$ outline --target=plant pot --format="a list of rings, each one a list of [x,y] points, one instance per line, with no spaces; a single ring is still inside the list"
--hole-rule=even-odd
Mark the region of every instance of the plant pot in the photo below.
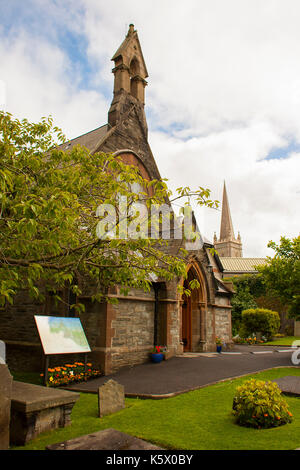
[[[162,353],[151,353],[151,358],[152,362],[156,363],[160,363],[164,358],[164,354]]]
[[[217,352],[220,353],[221,353],[222,349],[222,345],[217,345],[216,348],[217,348]]]

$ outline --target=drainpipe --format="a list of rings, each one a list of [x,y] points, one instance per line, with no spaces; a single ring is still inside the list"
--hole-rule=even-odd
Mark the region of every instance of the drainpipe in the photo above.
[[[153,283],[153,285],[155,296],[154,315],[154,339],[153,341],[155,346],[157,345],[158,335],[158,318],[159,300],[158,296],[159,292],[159,284],[157,283]]]

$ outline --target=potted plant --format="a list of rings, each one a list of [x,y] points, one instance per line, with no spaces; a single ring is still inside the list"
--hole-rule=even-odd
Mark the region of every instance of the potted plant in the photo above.
[[[219,353],[221,353],[222,349],[222,345],[223,343],[222,339],[219,337],[217,335],[215,339],[217,351]]]
[[[151,351],[150,353],[152,362],[159,363],[164,359],[164,355],[161,349],[163,349],[159,346],[155,346]]]

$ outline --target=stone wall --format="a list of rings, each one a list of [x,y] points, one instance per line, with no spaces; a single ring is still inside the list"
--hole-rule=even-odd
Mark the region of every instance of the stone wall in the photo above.
[[[223,308],[221,307],[219,308],[215,308],[215,334],[223,339],[226,344],[231,343],[232,340],[231,335],[231,310],[227,308]]]
[[[113,305],[112,308],[114,313],[111,325],[112,329],[112,333],[110,349],[111,357],[111,372],[115,371],[124,366],[129,366],[145,362],[149,357],[150,350],[153,346],[154,338],[154,313],[155,303],[154,292],[147,293],[136,290],[131,292],[126,298],[119,297],[118,304]]]
[[[7,363],[11,370],[16,370],[44,372],[44,355],[38,332],[34,318],[34,315],[38,315],[69,316],[63,305],[57,307],[49,306],[49,298],[42,304],[30,298],[24,290],[15,297],[13,306],[10,305],[0,311],[0,339],[6,343]],[[85,304],[86,311],[80,315],[81,322],[91,348],[97,345],[98,338],[103,328],[103,322],[104,318],[98,303],[93,302],[89,299],[81,299],[80,301]],[[61,365],[67,362],[73,361],[83,361],[84,356],[81,354],[72,354],[70,355],[60,354],[50,356],[49,367],[56,365]],[[88,360],[92,360],[92,355],[88,354]],[[98,367],[99,363],[94,365]]]
[[[145,166],[151,178],[160,178],[160,175],[145,134],[144,127],[144,115],[143,106],[134,97],[129,94],[122,94],[122,112],[123,116],[126,116],[126,119],[122,119],[118,122],[116,130],[102,144],[98,151],[109,152],[114,152],[127,149],[132,150],[137,153]]]

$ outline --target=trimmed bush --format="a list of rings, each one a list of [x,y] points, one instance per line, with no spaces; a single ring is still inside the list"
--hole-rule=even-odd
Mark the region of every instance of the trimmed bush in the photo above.
[[[243,310],[242,315],[241,332],[243,337],[251,336],[251,334],[259,332],[269,340],[273,335],[277,333],[280,327],[280,317],[278,313],[272,310],[264,309],[256,308],[258,309],[253,309]]]
[[[269,428],[283,425],[292,421],[292,413],[288,410],[288,406],[286,401],[282,395],[278,385],[274,382],[267,382],[260,380],[250,379],[236,389],[236,394],[233,400],[233,412],[236,418],[237,424],[248,427],[261,428]]]

